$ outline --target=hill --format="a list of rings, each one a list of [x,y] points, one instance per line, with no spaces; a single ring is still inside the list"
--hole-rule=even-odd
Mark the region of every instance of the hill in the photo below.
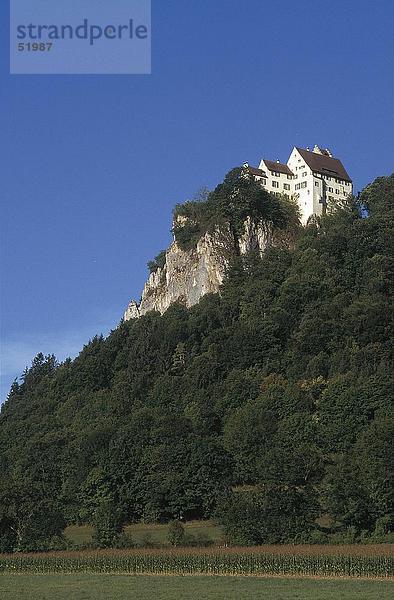
[[[90,341],[75,360],[58,364],[55,357],[38,354],[31,367],[14,383],[0,416],[0,550],[45,548],[67,524],[88,522],[99,515],[125,521],[165,522],[173,518],[207,518],[216,515],[232,540],[243,543],[298,541],[324,536],[315,520],[328,513],[334,528],[347,531],[349,536],[385,533],[391,526],[392,389],[390,285],[392,280],[393,176],[378,179],[364,190],[359,202],[353,197],[326,216],[292,232],[291,244],[287,235],[295,216],[291,205],[267,195],[257,197],[254,182],[245,183],[242,207],[229,201],[240,186],[238,176],[227,180],[226,197],[220,194],[186,210],[199,211],[192,230],[180,240],[188,249],[216,223],[226,223],[237,232],[248,217],[263,219],[282,232],[286,243],[271,244],[264,252],[254,251],[232,255],[219,294],[207,294],[191,309],[175,302],[161,315],[155,311],[120,324],[106,339],[100,336]],[[367,219],[360,215],[360,202],[368,212]]]

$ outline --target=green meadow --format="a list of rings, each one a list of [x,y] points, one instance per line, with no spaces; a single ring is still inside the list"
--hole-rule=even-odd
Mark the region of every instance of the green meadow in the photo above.
[[[124,530],[126,534],[130,536],[136,544],[142,545],[148,542],[162,546],[167,544],[168,525],[156,524],[150,524],[136,523],[138,524],[127,525]],[[185,533],[195,536],[200,536],[202,535],[216,543],[223,539],[223,534],[220,528],[211,521],[207,520],[196,520],[185,523]],[[86,544],[92,541],[93,528],[88,525],[70,526],[65,529],[65,536],[76,544]]]
[[[116,575],[60,574],[62,575],[2,575],[0,582],[0,597],[4,600],[145,600],[260,600],[392,600],[394,589],[392,582],[388,581],[282,578],[182,576],[138,576]]]

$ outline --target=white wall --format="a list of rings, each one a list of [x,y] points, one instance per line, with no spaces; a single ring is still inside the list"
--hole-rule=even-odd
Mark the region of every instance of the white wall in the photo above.
[[[295,147],[290,156],[287,164],[294,174],[294,178],[292,182],[293,186],[293,192],[294,196],[297,200],[300,209],[301,217],[301,222],[305,225],[310,215],[313,214],[319,205],[316,206],[314,202],[313,181],[313,173],[309,166],[305,162]],[[299,185],[306,185],[307,186],[296,189]]]

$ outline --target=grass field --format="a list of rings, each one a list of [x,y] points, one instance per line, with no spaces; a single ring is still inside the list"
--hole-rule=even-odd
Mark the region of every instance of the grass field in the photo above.
[[[152,524],[145,524],[139,523],[137,524],[129,525],[125,527],[125,532],[138,544],[143,544],[146,540],[148,536],[154,544],[164,545],[168,543],[167,539],[168,525]],[[223,535],[220,528],[210,521],[191,521],[185,524],[186,533],[194,535],[202,534],[211,539],[214,543],[218,543],[222,539]],[[65,529],[65,536],[76,544],[84,544],[92,541],[92,527],[87,524],[82,526],[71,526]]]
[[[176,576],[166,577],[148,576],[91,575],[2,575],[0,581],[0,597],[4,600],[149,600],[236,600],[386,600],[393,598],[394,586],[391,582],[373,581],[337,580],[282,578],[200,577]]]

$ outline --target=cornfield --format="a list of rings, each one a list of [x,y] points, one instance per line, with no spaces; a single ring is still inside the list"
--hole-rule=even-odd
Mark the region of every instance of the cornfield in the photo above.
[[[111,555],[82,554],[70,556],[52,555],[38,555],[6,556],[0,557],[0,573],[87,573],[129,574],[230,575],[288,575],[342,577],[393,577],[393,557],[387,556],[304,555],[248,553],[183,553],[139,553]]]

